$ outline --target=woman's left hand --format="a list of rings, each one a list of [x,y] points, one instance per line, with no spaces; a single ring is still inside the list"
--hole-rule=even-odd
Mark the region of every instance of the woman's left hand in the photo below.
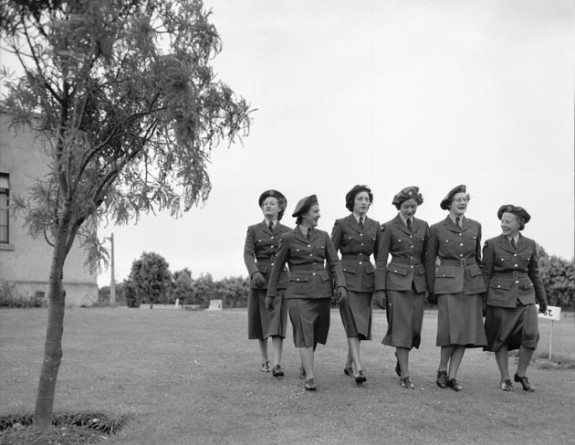
[[[340,303],[347,298],[347,293],[346,288],[340,286],[340,287],[337,288],[335,296],[335,301],[338,303]]]

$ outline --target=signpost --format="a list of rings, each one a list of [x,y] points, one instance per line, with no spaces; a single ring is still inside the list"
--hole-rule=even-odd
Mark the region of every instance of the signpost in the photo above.
[[[538,317],[544,319],[551,320],[550,336],[549,345],[549,360],[553,359],[552,358],[552,353],[553,331],[553,327],[554,321],[560,321],[561,317],[561,308],[554,306],[548,306],[548,307],[545,313],[538,313]],[[539,305],[536,305],[538,311],[539,309]]]

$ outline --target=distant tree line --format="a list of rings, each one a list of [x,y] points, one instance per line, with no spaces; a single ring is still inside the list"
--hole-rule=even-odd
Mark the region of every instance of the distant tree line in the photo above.
[[[167,262],[162,256],[155,253],[143,253],[141,257],[133,262],[130,276],[122,283],[116,284],[116,303],[138,308],[142,304],[174,304],[177,298],[182,305],[209,306],[210,300],[221,299],[224,307],[246,307],[250,280],[246,277],[234,277],[214,280],[208,272],[193,280],[191,271],[186,268],[172,273]],[[554,255],[548,255],[540,245],[538,250],[540,273],[550,305],[571,309],[575,309],[575,263]],[[110,290],[107,286],[100,289],[100,304],[109,304]]]
[[[211,274],[202,274],[196,279],[192,278],[192,272],[187,268],[172,273],[169,268],[169,264],[161,255],[154,253],[143,253],[141,257],[133,262],[129,277],[121,283],[116,284],[116,303],[130,307],[138,307],[143,304],[148,304],[151,308],[155,304],[175,304],[176,300],[182,305],[194,305],[200,307],[208,307],[210,300],[221,299],[223,307],[231,308],[236,307],[246,307],[249,288],[249,281],[247,277],[234,277],[214,280]],[[110,303],[110,287],[106,286],[99,289],[99,304],[105,305]]]

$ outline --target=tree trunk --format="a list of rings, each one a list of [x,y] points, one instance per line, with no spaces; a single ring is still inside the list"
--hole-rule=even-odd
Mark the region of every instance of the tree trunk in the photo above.
[[[49,313],[44,355],[37,394],[36,404],[33,424],[33,428],[38,431],[45,431],[51,426],[56,382],[62,356],[62,340],[65,305],[65,295],[62,284],[64,262],[66,255],[65,237],[59,237],[55,245],[49,280]]]

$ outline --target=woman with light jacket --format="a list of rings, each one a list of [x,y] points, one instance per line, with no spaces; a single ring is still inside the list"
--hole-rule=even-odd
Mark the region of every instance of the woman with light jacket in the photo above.
[[[429,232],[428,223],[414,216],[423,199],[418,187],[412,186],[403,189],[394,196],[392,203],[399,212],[395,218],[382,225],[376,264],[376,301],[378,305],[385,306],[388,324],[387,332],[383,340],[383,344],[395,347],[397,361],[395,370],[400,378],[400,386],[407,389],[415,389],[408,367],[410,349],[420,347],[426,289],[425,264],[425,253]],[[388,265],[388,259],[391,254],[391,260]]]
[[[528,212],[521,207],[512,205],[502,205],[496,214],[501,221],[502,234],[486,241],[483,251],[484,272],[488,286],[485,326],[488,344],[484,349],[495,353],[495,357],[501,376],[500,386],[503,391],[513,391],[513,385],[510,378],[508,366],[508,351],[519,348],[519,358],[517,370],[513,381],[521,383],[524,390],[532,393],[535,389],[525,374],[537,345],[539,338],[537,310],[534,303],[539,302],[539,311],[544,313],[547,308],[546,294],[540,278],[536,242],[520,234],[531,217]]]
[[[287,305],[293,329],[294,346],[299,350],[302,366],[301,377],[306,379],[305,390],[312,391],[316,390],[314,359],[314,353],[318,343],[326,344],[330,323],[331,300],[333,296],[332,278],[335,282],[337,301],[346,298],[345,282],[339,258],[328,234],[316,228],[320,215],[319,204],[316,195],[311,195],[299,200],[293,213],[297,226],[291,231],[283,234],[269,281],[266,302],[266,306],[271,310],[275,309],[279,280],[284,266],[288,264],[290,271],[290,280],[284,295],[284,301]]]
[[[450,212],[446,219],[431,226],[426,253],[426,267],[427,285],[430,301],[438,304],[438,325],[436,345],[441,347],[440,360],[436,382],[440,388],[451,388],[456,391],[464,389],[457,379],[457,375],[466,347],[481,347],[487,344],[482,316],[483,308],[482,299],[486,289],[481,267],[481,224],[464,216],[470,199],[465,184],[452,189],[441,202],[440,207]]]
[[[346,208],[352,213],[347,217],[336,220],[332,231],[331,238],[335,248],[341,252],[342,266],[345,278],[347,291],[347,298],[341,301],[339,307],[341,317],[347,337],[348,349],[344,370],[344,374],[354,378],[356,384],[362,384],[367,380],[360,360],[360,341],[365,340],[371,340],[372,320],[372,301],[373,297],[375,269],[371,261],[371,256],[376,253],[379,234],[379,222],[367,217],[367,213],[373,201],[373,195],[370,188],[364,185],[355,185],[346,195]]]

